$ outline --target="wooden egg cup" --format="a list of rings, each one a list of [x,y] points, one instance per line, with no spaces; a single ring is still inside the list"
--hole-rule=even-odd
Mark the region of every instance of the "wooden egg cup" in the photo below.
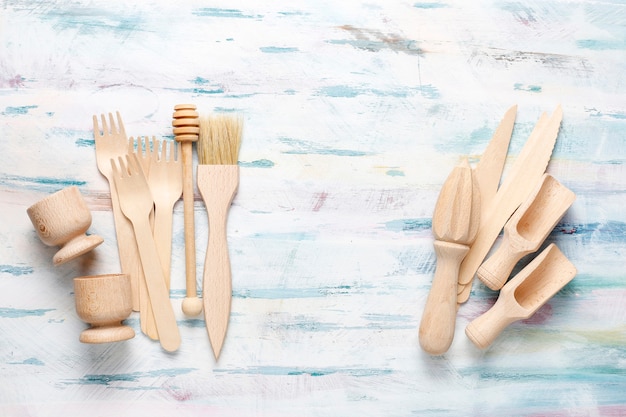
[[[121,341],[133,338],[136,334],[132,328],[122,324],[123,320],[129,317],[132,311],[132,303],[130,278],[128,274],[106,274],[100,275],[78,277],[74,279],[74,285],[76,312],[81,319],[92,326],[80,334],[79,340],[83,343],[95,344]]]
[[[91,214],[77,186],[71,186],[50,195],[31,206],[27,209],[27,213],[42,242],[49,246],[61,246],[61,249],[53,256],[53,265],[60,265],[88,252],[102,243],[103,239],[99,236],[85,234],[92,222]]]

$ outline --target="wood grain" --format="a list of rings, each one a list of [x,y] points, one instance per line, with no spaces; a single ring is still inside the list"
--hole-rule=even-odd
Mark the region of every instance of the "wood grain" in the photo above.
[[[457,308],[457,290],[459,266],[469,250],[479,228],[481,211],[480,192],[467,159],[463,159],[461,163],[454,168],[443,185],[436,204],[432,222],[433,233],[436,239],[434,243],[437,260],[436,270],[419,327],[419,342],[423,350],[433,355],[441,355],[449,349],[454,337]]]
[[[618,1],[406,2],[346,0],[340,2],[162,1],[141,2],[62,0],[53,2],[5,1],[0,7],[0,362],[0,415],[65,417],[98,414],[105,416],[414,416],[624,416],[626,337],[625,218],[626,195],[625,6]],[[87,327],[74,312],[73,277],[120,272],[108,183],[96,169],[91,116],[120,110],[129,136],[148,135],[172,139],[171,112],[176,103],[196,103],[200,109],[242,113],[246,127],[239,159],[240,185],[229,214],[228,228],[233,291],[228,337],[218,363],[214,362],[203,318],[184,316],[185,281],[183,201],[174,206],[170,296],[183,342],[174,355],[140,333],[138,312],[125,321],[138,335],[129,341],[111,345],[85,345],[76,338]],[[498,295],[475,280],[469,300],[458,309],[454,341],[446,354],[433,358],[420,350],[417,331],[436,266],[431,223],[436,199],[446,177],[464,154],[474,166],[512,103],[519,107],[502,177],[506,177],[541,113],[552,112],[561,102],[564,120],[547,171],[578,195],[576,201],[548,236],[578,269],[578,275],[530,318],[513,324],[483,353],[462,334],[466,325],[492,307]],[[27,206],[71,184],[79,187],[93,216],[90,231],[105,242],[76,261],[53,268],[50,261],[56,249],[41,244],[26,213]],[[197,237],[207,237],[209,225],[199,193],[192,199]],[[197,266],[202,266],[207,240],[197,239]],[[523,258],[512,274],[529,262]]]
[[[488,311],[468,324],[465,331],[469,339],[479,348],[486,349],[493,343],[496,338],[507,326],[516,321],[529,318],[553,296],[575,277],[577,271],[575,267],[559,249],[555,244],[551,244],[543,251],[516,276],[504,286],[494,306]]]
[[[494,252],[481,266],[477,272],[477,277],[492,290],[499,290],[504,285],[515,265],[522,257],[538,250],[544,241],[575,200],[575,194],[552,176],[548,174],[544,174],[532,193],[513,214],[504,227],[504,235],[501,243]]]
[[[197,169],[197,185],[204,202],[208,216],[209,230],[206,256],[204,264],[202,294],[204,315],[208,333],[215,359],[219,358],[225,339],[231,312],[232,289],[231,266],[227,237],[227,225],[228,213],[239,184],[239,167],[235,165],[199,165]]]

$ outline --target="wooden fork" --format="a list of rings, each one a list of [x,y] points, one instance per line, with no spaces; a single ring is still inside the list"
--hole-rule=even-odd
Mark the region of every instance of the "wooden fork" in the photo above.
[[[140,268],[138,282],[139,301],[140,323],[140,327],[143,333],[154,340],[158,340],[158,333],[156,328],[145,281],[145,277],[142,269]],[[135,154],[139,162],[145,177],[148,178],[151,166],[152,152],[149,139],[148,137],[143,138],[140,136],[135,137],[130,137],[128,141],[128,154]],[[154,210],[152,210],[149,217],[151,228],[153,228],[154,222]]]
[[[183,182],[181,155],[181,146],[171,141],[160,141],[152,137],[152,149],[148,182],[155,203],[155,214],[153,234],[156,243],[164,273],[167,287],[169,288],[170,280],[172,235],[173,206],[179,200],[182,194]]]
[[[139,279],[141,268],[138,252],[132,225],[122,212],[120,206],[115,183],[113,178],[110,160],[125,155],[127,151],[127,137],[120,113],[116,111],[117,119],[117,125],[111,113],[109,113],[109,121],[108,125],[104,114],[100,115],[102,128],[99,127],[98,118],[93,115],[93,132],[95,143],[97,168],[109,183],[110,193],[120,261],[122,272],[129,274],[131,279],[132,299],[133,310],[137,312],[140,308],[139,297]]]
[[[165,140],[162,144],[160,158],[159,154],[159,141],[153,136],[151,150],[148,163],[149,167],[147,178],[148,184],[154,201],[153,234],[168,291],[170,287],[171,261],[172,231],[173,207],[182,194],[182,164],[180,160],[180,144],[178,148],[178,153],[174,155],[174,149],[171,145],[168,153]],[[146,316],[148,336],[154,339],[159,337],[155,333],[154,318],[148,302],[148,312]],[[146,141],[146,150],[150,147]],[[147,172],[144,167],[144,174]],[[167,157],[169,152],[169,160]]]
[[[126,155],[126,163],[122,157],[118,157],[119,169],[115,160],[110,160],[112,171],[119,197],[120,206],[123,212],[130,220],[134,229],[141,262],[145,273],[145,279],[161,346],[169,352],[179,349],[181,338],[169,296],[155,241],[150,230],[149,215],[153,207],[153,199],[148,184],[135,154]]]

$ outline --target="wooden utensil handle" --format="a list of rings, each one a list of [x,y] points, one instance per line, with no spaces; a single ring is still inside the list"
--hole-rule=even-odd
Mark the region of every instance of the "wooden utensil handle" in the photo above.
[[[225,218],[210,214],[209,226],[210,233],[208,242],[203,281],[203,293],[205,317],[208,329],[209,337],[214,350],[215,358],[219,356],[227,330],[231,308],[232,288],[231,269],[225,227]]]
[[[121,269],[123,273],[127,273],[130,276],[133,311],[140,311],[140,284],[139,280],[141,279],[139,271],[141,267],[138,259],[139,257],[132,224],[122,212],[114,179],[111,177],[107,177],[110,188],[110,193],[115,230]]]
[[[180,335],[166,285],[164,276],[159,259],[157,249],[150,228],[147,216],[145,221],[133,223],[134,228],[139,250],[140,259],[144,269],[146,284],[161,346],[166,350],[172,352],[179,348],[181,341]]]
[[[186,281],[187,295],[192,293],[195,298],[196,286],[196,273],[194,205],[193,173],[192,144],[198,140],[200,128],[199,127],[199,115],[196,110],[196,106],[192,104],[179,104],[174,107],[173,121],[172,123],[175,140],[181,143],[183,174],[183,199],[184,221],[185,251]]]
[[[228,212],[239,183],[239,168],[235,165],[199,165],[198,170],[198,177],[197,184],[206,206],[209,222],[209,236],[204,268],[202,292],[203,298],[205,319],[210,340],[216,360],[218,358],[222,348],[228,326],[231,307],[232,290],[231,269],[227,241],[227,224]]]
[[[532,252],[532,250],[520,250],[509,243],[508,235],[505,233],[504,237],[500,245],[496,250],[480,267],[477,272],[477,276],[486,286],[495,291],[499,290],[504,286],[517,262],[524,256]]]
[[[193,177],[192,154],[192,142],[183,142],[181,146],[182,150],[183,180],[183,198],[185,249],[186,285],[188,297],[191,291],[195,297],[196,281],[196,259],[195,236],[194,203]]]
[[[155,215],[153,236],[156,244],[164,275],[167,289],[170,288],[171,262],[172,233],[173,210],[173,206],[164,204],[155,207]]]
[[[466,335],[479,349],[485,349],[490,346],[502,331],[510,324],[520,319],[519,317],[512,317],[509,313],[505,302],[499,298],[491,309],[468,324],[465,330]]]
[[[459,266],[469,249],[469,246],[443,241],[435,241],[434,246],[437,259],[437,265],[431,288],[425,306],[419,329],[419,342],[423,350],[433,355],[439,355],[445,353],[450,346],[454,336],[457,306],[457,285]]]

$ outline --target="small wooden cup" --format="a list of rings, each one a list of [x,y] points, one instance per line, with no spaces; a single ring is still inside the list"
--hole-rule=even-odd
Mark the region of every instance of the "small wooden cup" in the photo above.
[[[62,264],[88,252],[103,242],[101,236],[85,234],[92,222],[91,214],[79,190],[75,185],[61,190],[39,201],[26,210],[42,242],[49,246],[63,246],[53,257],[53,264],[58,265]]]
[[[76,311],[80,319],[92,326],[82,332],[79,340],[84,343],[96,344],[121,341],[130,339],[135,336],[134,330],[126,325],[122,325],[122,321],[130,316],[132,309],[131,286],[129,274],[107,274],[99,275],[78,277],[74,279],[74,284]]]

